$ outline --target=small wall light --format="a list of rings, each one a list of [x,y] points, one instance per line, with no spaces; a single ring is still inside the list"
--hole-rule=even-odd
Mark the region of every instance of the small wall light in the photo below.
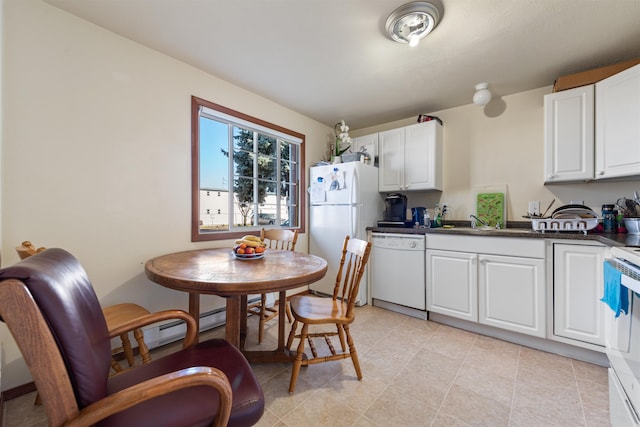
[[[484,106],[488,104],[491,100],[492,96],[491,92],[488,89],[488,83],[480,83],[475,86],[476,91],[473,97],[473,103],[480,106]]]

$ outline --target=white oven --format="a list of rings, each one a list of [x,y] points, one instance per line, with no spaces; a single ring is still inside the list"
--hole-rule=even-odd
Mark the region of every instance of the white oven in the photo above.
[[[609,387],[611,422],[612,427],[623,426],[640,426],[640,253],[640,248],[634,247],[613,247],[611,251],[611,258],[606,261],[615,271],[612,277],[616,277],[615,272],[620,275],[620,284],[623,297],[628,297],[628,313],[621,312],[616,318],[613,310],[607,310],[606,323],[606,351],[610,363],[609,376]]]

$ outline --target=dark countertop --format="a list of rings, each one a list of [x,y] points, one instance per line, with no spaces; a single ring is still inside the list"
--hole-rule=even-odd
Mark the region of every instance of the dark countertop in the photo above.
[[[640,247],[640,235],[632,235],[624,233],[600,233],[589,231],[585,234],[582,232],[573,231],[569,232],[553,231],[542,232],[532,230],[530,222],[509,222],[508,228],[499,230],[480,230],[471,228],[468,221],[452,221],[444,224],[454,226],[451,228],[406,228],[384,227],[367,227],[368,231],[380,233],[411,234],[438,234],[503,237],[536,238],[548,239],[588,241],[595,241],[611,247],[616,246],[631,246]]]

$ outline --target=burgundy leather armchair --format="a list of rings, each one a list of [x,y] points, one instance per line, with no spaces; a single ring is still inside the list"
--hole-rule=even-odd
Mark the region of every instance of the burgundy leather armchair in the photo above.
[[[34,379],[51,425],[63,425],[132,426],[136,425],[161,426],[251,426],[260,419],[264,411],[264,396],[260,385],[246,359],[237,349],[221,338],[195,344],[195,322],[185,311],[171,310],[152,314],[133,325],[137,327],[171,318],[186,320],[188,330],[183,349],[109,378],[111,359],[110,335],[97,297],[84,269],[72,255],[61,249],[48,249],[0,271],[0,314],[16,340]]]

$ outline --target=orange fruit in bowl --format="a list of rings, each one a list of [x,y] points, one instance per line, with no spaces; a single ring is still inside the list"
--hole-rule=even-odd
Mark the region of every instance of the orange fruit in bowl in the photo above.
[[[265,247],[261,246],[259,246],[255,248],[255,252],[259,254],[260,253],[264,253],[265,251]]]
[[[243,248],[237,248],[236,251],[237,254],[245,254],[245,249]]]

